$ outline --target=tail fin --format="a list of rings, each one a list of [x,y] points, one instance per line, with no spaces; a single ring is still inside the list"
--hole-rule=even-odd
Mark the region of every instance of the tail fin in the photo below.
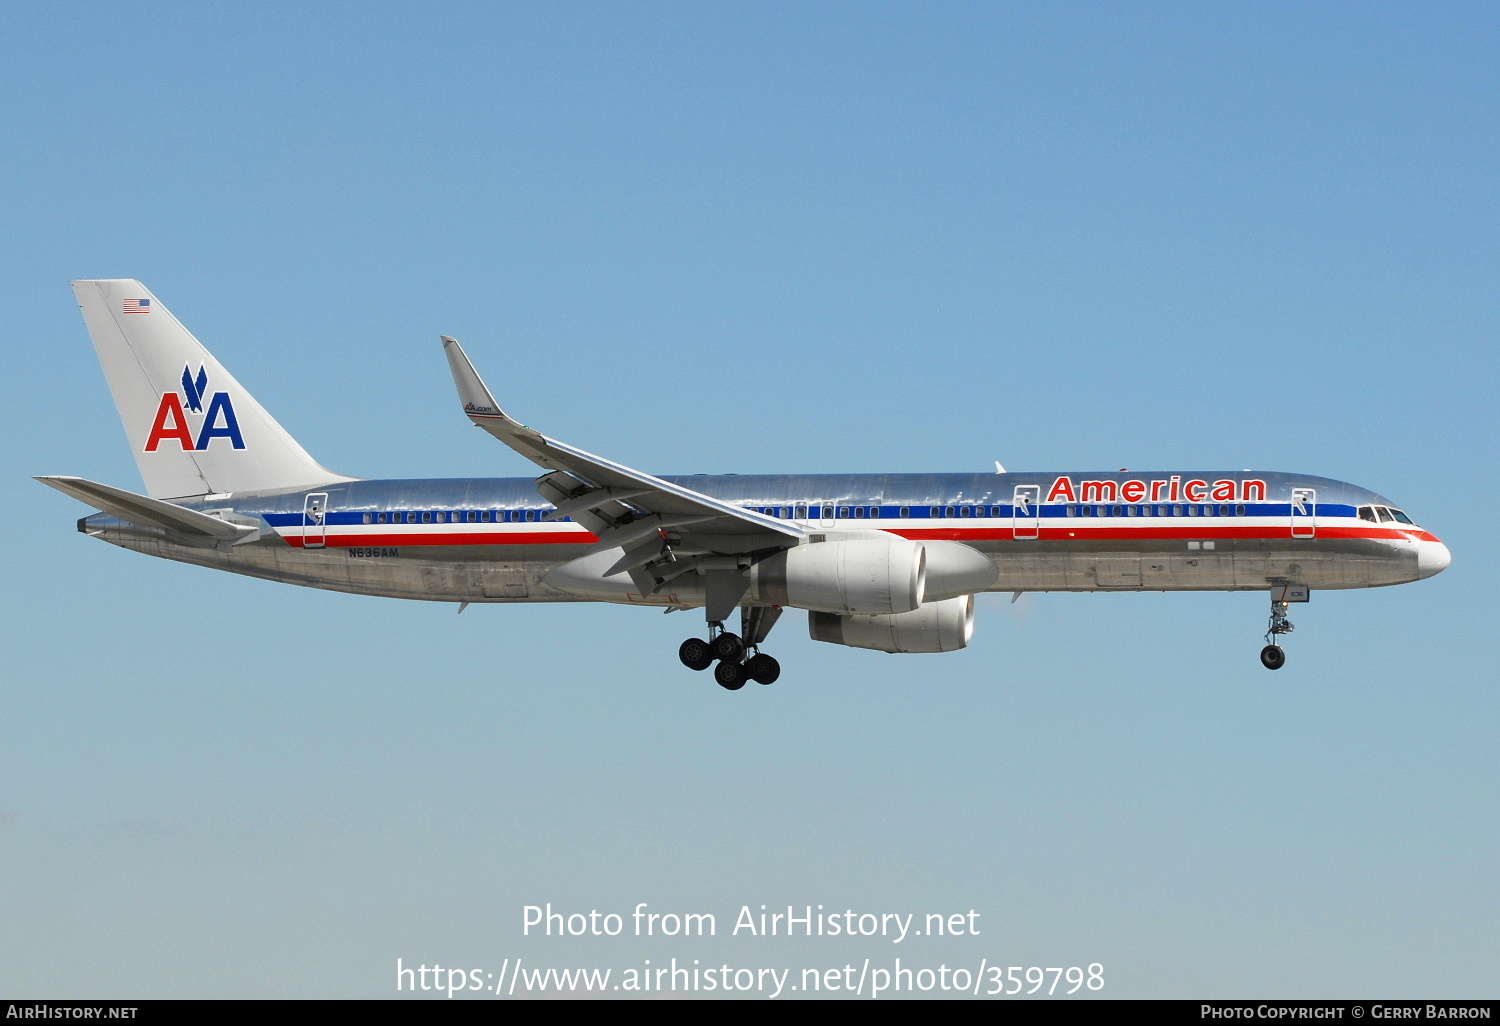
[[[175,317],[138,280],[74,280],[73,286],[150,497],[175,498],[215,493],[272,491],[351,480],[324,469],[285,431]]]

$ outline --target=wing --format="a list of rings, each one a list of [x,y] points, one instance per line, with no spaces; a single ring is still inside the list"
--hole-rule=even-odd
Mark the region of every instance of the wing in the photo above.
[[[805,533],[794,524],[739,507],[586,452],[550,438],[508,417],[500,408],[455,338],[441,337],[465,413],[477,425],[549,472],[536,480],[538,493],[557,508],[546,519],[572,517],[600,538],[589,552],[623,547],[625,555],[606,572],[607,577],[629,570],[634,578],[642,567],[651,574],[652,590],[689,569],[730,569],[750,563],[756,556],[797,545]],[[720,566],[714,557],[735,557]]]

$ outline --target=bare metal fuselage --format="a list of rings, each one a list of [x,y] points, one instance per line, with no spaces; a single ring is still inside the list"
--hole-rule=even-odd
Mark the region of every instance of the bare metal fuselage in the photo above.
[[[1319,590],[1387,586],[1424,578],[1423,545],[1441,543],[1416,525],[1365,522],[1356,507],[1386,500],[1354,485],[1302,475],[1261,474],[1260,502],[1046,502],[1024,505],[1016,497],[1027,487],[1045,489],[1061,478],[1053,474],[700,477],[677,479],[708,495],[791,520],[830,541],[846,530],[882,530],[916,540],[960,540],[986,555],[999,569],[994,591],[1258,591],[1287,583]],[[257,536],[217,547],[186,541],[167,529],[139,526],[101,513],[79,522],[85,533],[146,554],[284,582],[351,593],[446,602],[531,602],[599,600],[659,606],[698,606],[705,598],[691,573],[654,595],[637,593],[627,576],[586,580],[573,570],[597,539],[578,523],[542,520],[548,509],[525,478],[450,481],[357,481],[308,492],[222,497],[184,505],[261,524]],[[1315,494],[1299,515],[1290,498],[1298,487]]]

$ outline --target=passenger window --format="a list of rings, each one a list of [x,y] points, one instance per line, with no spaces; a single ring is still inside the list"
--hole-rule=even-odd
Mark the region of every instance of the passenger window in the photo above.
[[[834,510],[832,506],[824,506],[822,509],[822,519],[834,519]]]
[[[860,519],[865,517],[866,513],[865,507],[854,507],[854,514],[856,519]]]
[[[372,523],[373,518],[371,513],[363,513],[363,523],[368,524]]]
[[[956,517],[956,511],[954,506],[946,506],[944,515],[949,518]]]
[[[1210,505],[1211,506],[1205,506],[1201,509],[1204,516],[1213,516],[1215,511],[1214,507]]]
[[[880,518],[881,514],[881,507],[877,506],[870,507],[869,515],[873,518]]]
[[[1395,520],[1388,509],[1384,507],[1376,507],[1376,510],[1380,518],[1381,522],[1389,522]]]
[[[477,511],[471,511],[473,510],[467,512],[467,522],[473,523],[478,521],[478,515]]]
[[[911,512],[910,507],[906,506],[902,506],[899,510],[899,518],[906,519],[910,518]]]
[[[1124,515],[1124,509],[1121,505],[1117,505],[1113,507],[1113,515],[1118,517]]]
[[[432,513],[429,511],[424,511],[422,514],[422,523],[430,523],[432,520]]]
[[[795,506],[795,518],[801,520],[807,519],[807,506]]]
[[[383,524],[387,523],[387,514],[382,512],[377,515],[376,519],[377,523]]]
[[[1077,507],[1070,505],[1066,507],[1066,517],[1075,517],[1077,514]]]
[[[988,516],[988,508],[985,506],[979,506],[975,508],[975,516],[983,518]]]
[[[1089,517],[1094,515],[1094,507],[1086,505],[1080,508],[1081,515],[1084,517]]]
[[[965,506],[960,508],[959,514],[961,518],[966,518],[972,516],[972,507]]]
[[[1130,506],[1125,508],[1128,516],[1134,517],[1139,515],[1139,508],[1135,506]]]
[[[934,506],[930,508],[929,517],[933,519],[941,518],[941,508]]]
[[[850,514],[850,507],[844,506],[838,508],[838,512],[837,514],[838,518],[849,518]]]
[[[1398,509],[1392,509],[1391,512],[1397,521],[1402,523],[1414,525],[1414,522],[1402,511]]]
[[[1246,515],[1246,506],[1242,504],[1235,506],[1235,516],[1242,516]]]
[[[1221,516],[1229,516],[1229,505],[1220,505],[1217,513]]]
[[[1190,517],[1199,515],[1199,507],[1193,505],[1187,506],[1187,512]]]
[[[1180,516],[1184,515],[1184,507],[1180,505],[1172,507],[1172,516]]]

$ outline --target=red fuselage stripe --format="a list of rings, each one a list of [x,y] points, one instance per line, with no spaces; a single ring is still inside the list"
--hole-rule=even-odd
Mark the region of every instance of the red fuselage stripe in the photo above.
[[[1056,541],[1210,540],[1229,539],[1282,541],[1294,538],[1287,527],[1272,529],[1265,526],[1233,526],[1207,521],[1183,525],[1117,528],[1074,525],[1066,527],[1043,526],[1035,536],[1023,525],[1021,539],[1017,539],[1013,527],[895,529],[888,532],[912,540],[999,541],[1027,540]],[[365,547],[507,545],[588,545],[600,540],[588,531],[571,530],[567,531],[490,531],[431,533],[345,533],[330,531],[323,540],[325,547]],[[1428,531],[1318,524],[1315,538],[1295,540],[1355,539],[1439,541]],[[303,547],[304,537],[291,533],[284,538],[292,546]]]

